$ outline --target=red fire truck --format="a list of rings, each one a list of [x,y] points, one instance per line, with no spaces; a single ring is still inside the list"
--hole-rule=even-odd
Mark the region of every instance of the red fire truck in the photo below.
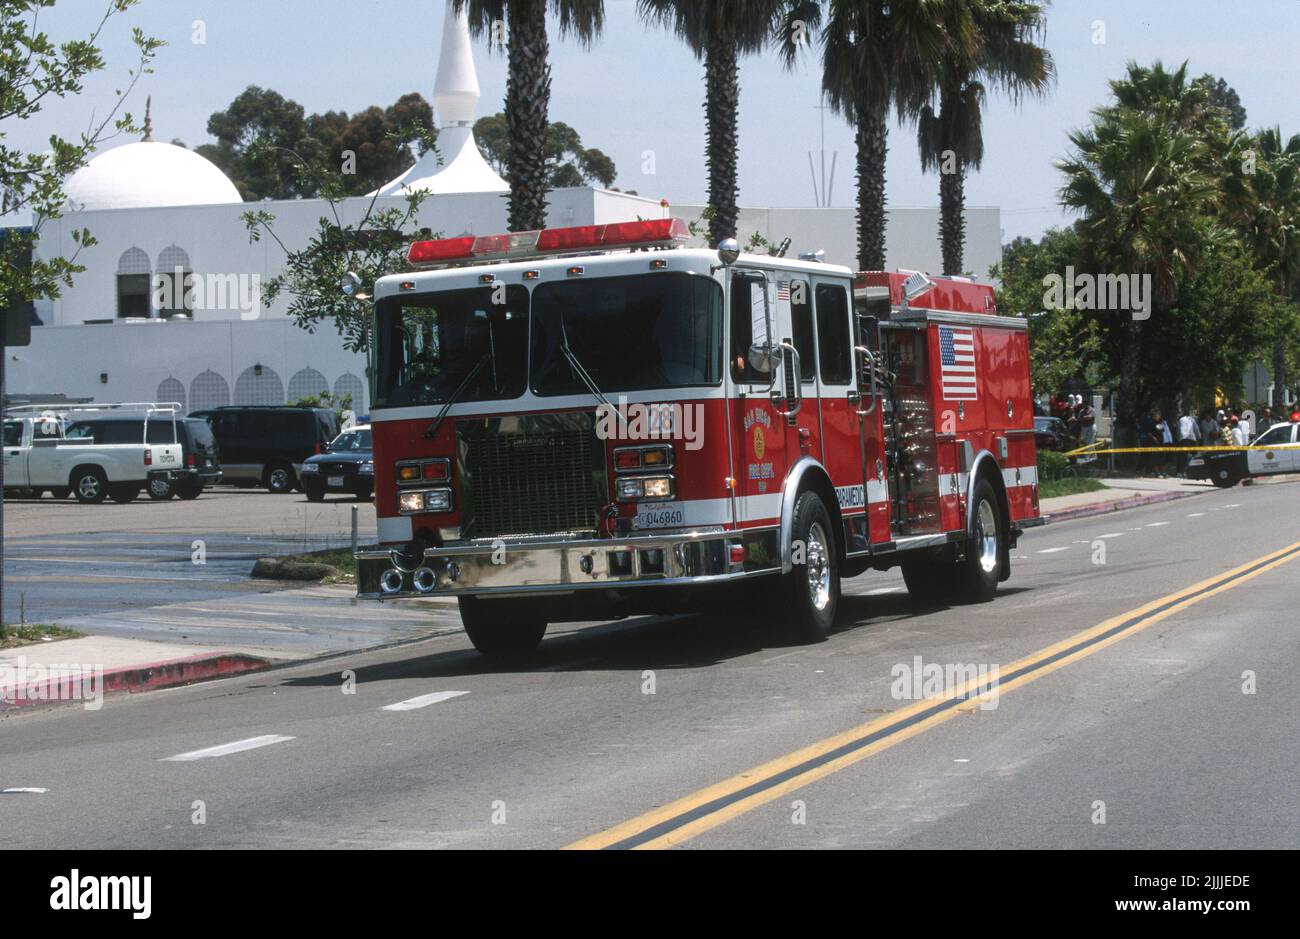
[[[808,640],[832,628],[842,578],[900,565],[910,594],[932,602],[988,601],[1010,573],[1010,553],[1023,528],[1040,522],[1026,321],[997,315],[989,285],[916,273],[862,273],[812,260],[741,253],[732,239],[715,250],[686,248],[687,226],[678,218],[416,242],[408,253],[415,272],[384,277],[374,287],[372,411],[378,544],[358,551],[358,596],[383,599],[455,595],[468,636],[484,654],[518,658],[536,650],[548,624],[749,603]]]

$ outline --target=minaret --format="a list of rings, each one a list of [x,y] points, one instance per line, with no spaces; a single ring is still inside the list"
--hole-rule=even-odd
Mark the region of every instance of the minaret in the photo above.
[[[407,172],[379,189],[379,195],[400,195],[405,192],[422,190],[433,193],[508,192],[508,185],[486,162],[478,148],[472,130],[480,94],[474,63],[467,17],[464,9],[457,14],[452,1],[448,0],[433,97],[433,101],[439,130],[435,150],[427,151]]]

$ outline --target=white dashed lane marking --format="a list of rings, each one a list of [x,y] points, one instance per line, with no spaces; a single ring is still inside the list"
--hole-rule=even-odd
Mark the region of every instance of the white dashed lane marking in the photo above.
[[[32,787],[16,787],[0,790],[0,794],[43,794],[49,791],[47,788]]]
[[[1148,528],[1153,527],[1158,527],[1165,526],[1169,524],[1168,522],[1160,521],[1149,523],[1145,526]]]
[[[295,739],[294,737],[278,735],[262,735],[198,750],[191,751],[166,758],[162,761],[184,762],[229,755]]]
[[[1036,553],[1043,554],[1048,554],[1055,553],[1067,550],[1069,546],[1063,546],[1059,547],[1055,547],[1046,549],[1041,549]]]
[[[399,712],[408,711],[418,709],[460,696],[469,693],[465,691],[441,691],[415,697],[393,704],[382,707],[381,710]]]
[[[1186,516],[1189,518],[1202,517],[1207,513],[1201,512],[1195,513],[1190,513]]]

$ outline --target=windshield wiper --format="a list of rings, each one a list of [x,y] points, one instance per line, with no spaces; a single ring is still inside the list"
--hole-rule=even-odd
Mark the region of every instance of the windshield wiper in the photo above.
[[[575,375],[587,388],[590,393],[606,408],[617,415],[625,429],[627,421],[625,416],[616,409],[600,389],[580,361],[569,345],[564,315],[561,311],[558,316],[561,328],[561,350]]]
[[[492,351],[488,350],[479,360],[447,399],[433,421],[425,431],[423,436],[427,439],[435,437],[442,423],[450,409],[493,356]]]

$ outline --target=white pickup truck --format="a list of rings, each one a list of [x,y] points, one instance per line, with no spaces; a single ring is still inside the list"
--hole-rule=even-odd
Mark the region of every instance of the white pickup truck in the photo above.
[[[6,494],[50,490],[57,499],[72,493],[81,503],[98,504],[108,497],[123,504],[137,498],[152,471],[179,468],[182,464],[182,447],[175,428],[179,406],[122,405],[51,411],[11,411],[5,415],[3,427],[4,461],[4,487]]]

